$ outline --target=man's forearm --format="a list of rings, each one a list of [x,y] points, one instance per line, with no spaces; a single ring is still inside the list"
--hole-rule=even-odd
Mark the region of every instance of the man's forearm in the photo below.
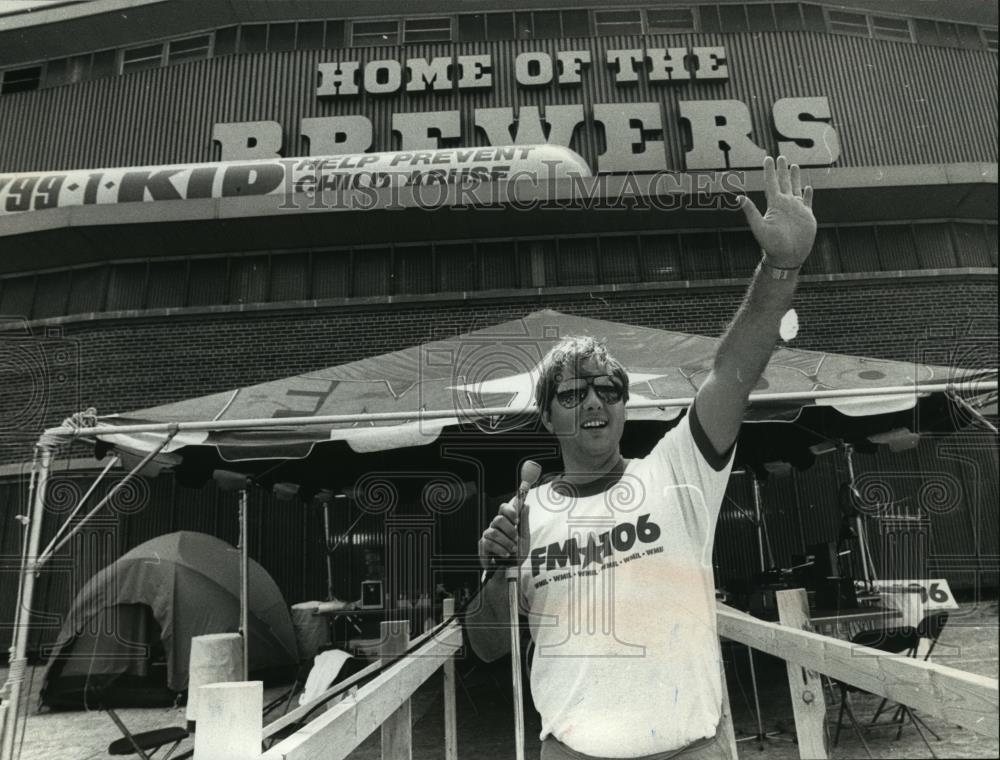
[[[492,573],[488,581],[469,605],[466,612],[465,623],[470,642],[477,656],[484,661],[490,662],[510,652],[509,609],[507,583],[503,572],[498,570]]]
[[[798,280],[798,270],[776,270],[760,264],[755,272],[754,277],[741,305],[723,337],[715,358],[714,370],[719,380],[732,387],[746,399],[755,386],[767,364],[778,338],[781,319],[791,306]],[[783,279],[776,279],[772,274],[776,271],[783,275]]]

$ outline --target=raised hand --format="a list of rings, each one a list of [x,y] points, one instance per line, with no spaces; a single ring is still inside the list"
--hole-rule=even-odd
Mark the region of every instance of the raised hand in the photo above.
[[[813,191],[811,186],[802,187],[799,165],[790,165],[782,154],[775,162],[769,155],[763,162],[765,194],[768,205],[763,217],[753,202],[746,196],[741,197],[741,205],[756,240],[767,255],[770,264],[781,268],[795,268],[800,266],[808,256],[812,248],[816,233],[817,223],[811,209]]]

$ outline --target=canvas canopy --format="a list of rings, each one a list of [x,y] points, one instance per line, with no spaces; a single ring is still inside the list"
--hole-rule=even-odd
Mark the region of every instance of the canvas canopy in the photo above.
[[[46,669],[41,695],[43,704],[60,707],[93,707],[100,703],[109,705],[170,704],[187,686],[192,636],[237,631],[239,623],[239,551],[220,539],[198,532],[180,531],[155,538],[140,545],[94,575],[76,597],[54,647]],[[251,673],[275,673],[296,665],[299,657],[289,611],[275,581],[258,563],[249,560],[249,661]],[[155,663],[158,653],[164,658],[165,670]]]
[[[162,449],[156,461],[171,467],[200,458],[214,466],[250,466],[254,461],[308,458],[319,448],[336,445],[340,457],[430,445],[444,430],[471,429],[485,435],[537,427],[532,395],[540,361],[551,346],[566,335],[592,335],[605,340],[613,354],[625,364],[631,377],[630,423],[673,421],[682,413],[710,371],[720,339],[612,322],[542,310],[517,319],[379,356],[238,389],[99,419],[101,427],[203,421],[199,429],[181,429]],[[803,456],[803,448],[827,438],[858,440],[912,421],[914,408],[932,395],[920,389],[934,385],[940,390],[948,383],[996,380],[996,372],[865,358],[782,347],[776,350],[751,400],[747,422],[788,423],[781,429],[786,445],[775,443],[773,429],[755,432],[746,425],[744,436],[762,443],[744,454],[790,459]],[[123,454],[146,454],[164,443],[164,432],[100,435],[101,440]],[[954,425],[944,395],[940,392],[922,414],[923,423]],[[306,425],[311,419],[333,415],[354,415],[347,420]],[[270,427],[222,429],[249,420],[264,420]]]

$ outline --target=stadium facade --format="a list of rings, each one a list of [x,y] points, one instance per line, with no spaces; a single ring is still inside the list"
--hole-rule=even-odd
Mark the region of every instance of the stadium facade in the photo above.
[[[650,2],[630,4],[550,0],[526,11],[501,0],[448,2],[95,0],[0,16],[0,175],[21,175],[0,185],[0,427],[1,540],[5,557],[19,553],[31,448],[42,429],[89,405],[103,414],[151,407],[369,357],[548,310],[717,337],[736,308],[759,255],[740,215],[720,201],[719,173],[744,172],[751,189],[763,156],[783,152],[808,169],[820,230],[795,303],[801,325],[794,347],[940,365],[997,367],[997,6],[970,0],[877,2]],[[925,568],[957,590],[997,586],[997,456],[994,436],[975,430],[927,437],[905,453],[878,446],[855,462],[861,472],[879,476],[876,499],[901,514],[933,523]],[[402,151],[424,188],[455,188],[467,167],[509,156],[499,147],[542,143],[572,148],[595,178],[587,195],[540,207],[503,197],[470,209],[447,201],[373,206],[340,185],[296,187],[306,205],[263,194],[267,173],[212,168],[308,157]],[[235,539],[236,499],[210,482],[195,490],[167,473],[129,488],[67,557],[41,576],[36,610],[60,613],[91,572],[153,535],[186,528]],[[273,574],[290,602],[325,597],[329,548],[336,595],[357,598],[364,547],[383,547],[382,517],[356,515],[348,503],[330,516],[334,547],[324,537],[322,510],[256,491],[251,555]],[[837,530],[842,459],[820,455],[812,468],[767,482],[766,512],[778,564]],[[736,475],[720,525],[716,561],[722,576],[751,575],[756,555],[740,549],[755,540],[750,479]],[[49,510],[63,516],[100,468],[92,452],[76,445],[54,467]],[[495,493],[451,519],[441,555],[470,554]],[[925,488],[930,473],[944,473],[961,491],[944,497]],[[54,637],[60,623],[37,618],[34,646]],[[3,583],[0,605],[7,620],[16,584]],[[351,177],[351,162],[326,165]]]

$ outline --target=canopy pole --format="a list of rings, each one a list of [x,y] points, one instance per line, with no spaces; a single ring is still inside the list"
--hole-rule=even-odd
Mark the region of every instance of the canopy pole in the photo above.
[[[0,747],[0,760],[12,760],[21,693],[27,662],[26,655],[35,580],[40,565],[38,555],[44,511],[45,496],[52,460],[52,449],[40,442],[40,467],[34,491],[31,513],[25,522],[28,533],[26,552],[23,558],[19,580],[18,601],[15,616],[7,679],[0,694],[0,724],[2,728],[2,743]]]
[[[954,388],[949,388],[946,395],[954,402],[970,413],[977,421],[995,435],[999,432],[997,427],[990,422],[975,406],[965,399],[958,395]],[[995,390],[991,395],[996,396]]]
[[[862,573],[866,587],[870,590],[876,577],[873,563],[868,546],[863,516],[857,510],[854,516],[855,528],[858,539],[859,550],[861,557]],[[855,473],[853,459],[853,446],[849,444],[844,444],[845,457],[851,491],[856,494],[855,483]]]
[[[759,481],[754,473],[748,470],[751,480],[756,522],[760,568],[761,572],[765,572],[770,567],[774,567],[775,563],[767,531],[762,504],[762,495]],[[765,564],[765,546],[767,555],[767,560],[770,564]]]
[[[248,626],[248,491],[246,486],[239,491],[239,512],[240,558],[240,631],[242,639],[243,656],[242,669],[242,681],[248,681],[249,632]]]
[[[84,429],[62,426],[46,431],[52,434],[78,436],[82,434],[88,437],[129,435],[139,433],[163,433],[172,430],[183,432],[197,432],[297,426],[393,422],[413,422],[455,419],[459,421],[472,421],[478,418],[539,414],[536,406],[532,405],[519,408],[505,407],[492,407],[404,412],[393,412],[229,420],[218,420],[172,423],[151,423],[124,425],[101,424]],[[918,396],[963,387],[962,383],[946,383],[942,382],[877,388],[763,393],[750,394],[749,405],[802,401],[814,403],[823,399],[842,399],[857,400],[888,396]],[[669,399],[637,399],[626,404],[629,410],[648,409],[684,408],[692,404],[694,396]],[[998,380],[975,380],[975,390],[982,392],[998,389]]]
[[[165,447],[176,434],[178,430],[174,429],[168,432],[167,436],[138,463],[124,478],[114,485],[108,493],[90,512],[86,514],[74,528],[70,531],[53,547],[45,552],[38,560],[39,567],[44,564],[79,532],[100,509],[114,497],[119,490]]]
[[[60,537],[97,487],[102,481],[112,467],[116,466],[120,461],[120,457],[116,454],[111,459],[100,474],[94,481],[74,509],[66,519],[40,555],[47,558]]]

